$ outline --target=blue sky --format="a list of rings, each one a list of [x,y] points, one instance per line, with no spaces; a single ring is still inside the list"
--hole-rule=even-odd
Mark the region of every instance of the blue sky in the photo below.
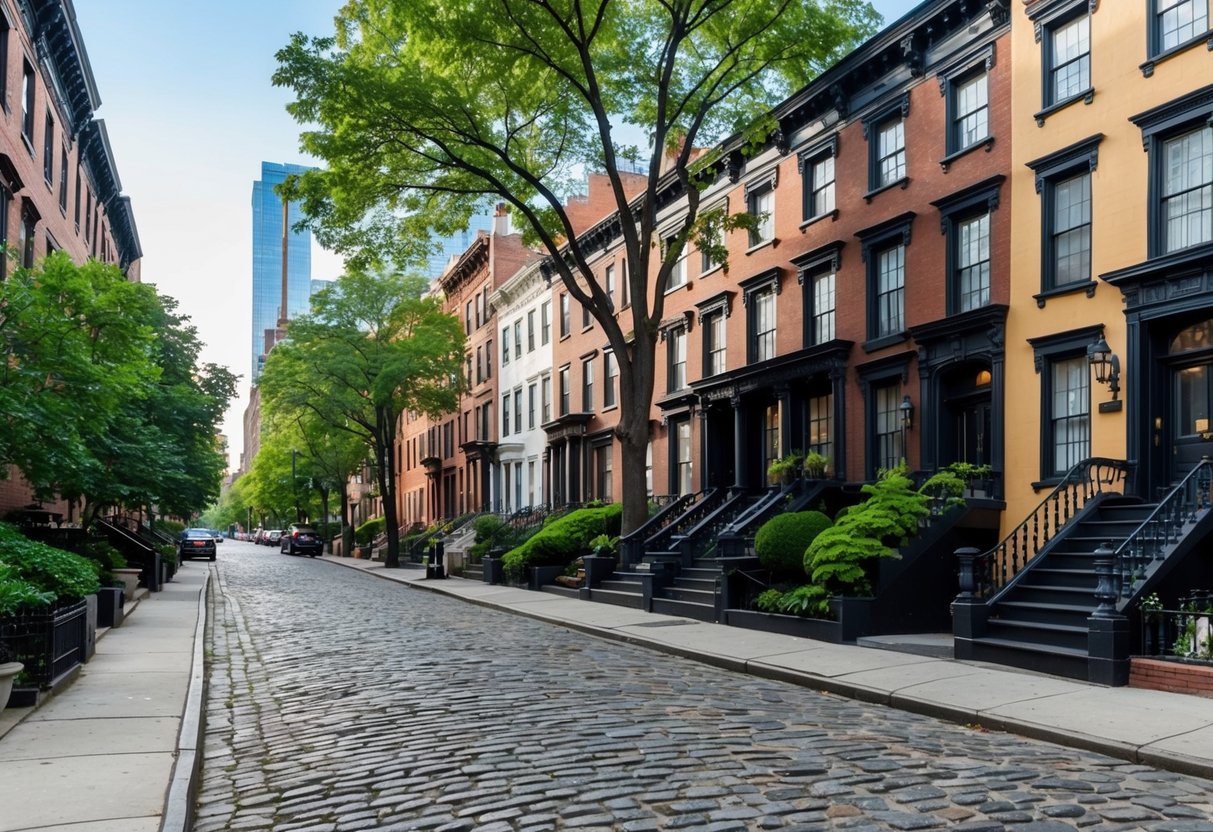
[[[131,197],[143,250],[142,279],[179,300],[207,345],[203,359],[226,365],[236,373],[247,373],[251,303],[251,190],[262,160],[309,163],[298,150],[298,127],[285,110],[289,94],[270,85],[276,53],[296,30],[316,35],[329,34],[341,0],[213,0],[205,3],[176,0],[76,0],[76,14],[103,103],[96,114],[106,121],[124,192]],[[240,392],[225,421],[235,466],[241,449],[241,417],[247,402],[247,379],[241,379]],[[340,260],[325,251],[313,253],[313,277],[333,278],[341,272]],[[873,0],[878,11],[891,23],[922,0]]]

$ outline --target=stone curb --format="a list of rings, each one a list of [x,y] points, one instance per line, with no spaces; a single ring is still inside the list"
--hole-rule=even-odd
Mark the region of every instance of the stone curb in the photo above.
[[[198,617],[194,635],[190,679],[176,745],[176,758],[166,794],[165,805],[160,827],[161,832],[188,832],[192,826],[195,802],[199,786],[205,726],[206,675],[205,670],[205,630],[208,618],[208,606],[213,566],[208,571],[198,598]]]

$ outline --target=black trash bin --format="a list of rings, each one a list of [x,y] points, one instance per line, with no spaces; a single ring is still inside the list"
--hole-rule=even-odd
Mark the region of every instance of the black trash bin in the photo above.
[[[446,577],[443,563],[444,553],[444,544],[442,540],[437,540],[430,545],[426,567],[426,579],[441,579]]]

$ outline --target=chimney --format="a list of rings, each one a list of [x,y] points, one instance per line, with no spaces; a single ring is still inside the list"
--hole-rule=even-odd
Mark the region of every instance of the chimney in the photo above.
[[[493,221],[493,234],[496,236],[505,236],[511,234],[510,219],[510,214],[506,203],[497,203]]]

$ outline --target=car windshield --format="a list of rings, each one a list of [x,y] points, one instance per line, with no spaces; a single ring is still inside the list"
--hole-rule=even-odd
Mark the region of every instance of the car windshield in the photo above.
[[[202,537],[211,537],[211,534],[208,530],[202,529],[188,529],[183,533],[185,537],[193,538]]]

